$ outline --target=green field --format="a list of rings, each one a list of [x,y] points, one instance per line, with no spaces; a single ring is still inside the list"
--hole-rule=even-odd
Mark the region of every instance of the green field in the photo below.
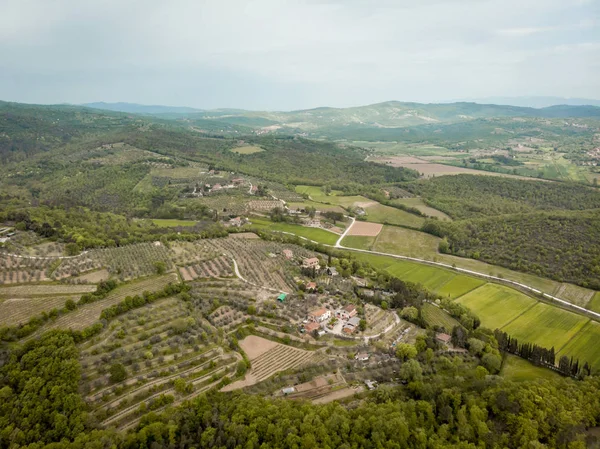
[[[460,297],[457,301],[471,310],[481,319],[482,325],[491,329],[501,328],[514,319],[536,304],[536,300],[525,295],[515,290],[496,284],[488,283]]]
[[[444,327],[449,334],[455,326],[459,325],[459,322],[442,309],[432,304],[428,303],[424,303],[422,311],[425,320],[429,326],[439,326]]]
[[[315,202],[340,206],[345,208],[353,206],[357,203],[368,203],[372,201],[362,196],[342,196],[343,192],[334,190],[328,195],[324,193],[321,187],[315,186],[310,186],[300,185],[295,187],[296,193],[309,195],[311,199]]]
[[[549,348],[554,347],[557,352],[574,336],[582,329],[589,319],[571,312],[549,305],[542,303],[538,303],[502,329],[510,335],[516,338],[521,342],[525,342],[534,343]]]
[[[278,231],[289,232],[311,240],[330,245],[334,245],[339,237],[339,235],[322,229],[305,227],[300,225],[285,223],[275,223],[268,220],[260,219],[251,216],[251,223],[250,227],[274,231]]]
[[[465,294],[483,285],[485,281],[480,279],[459,274],[438,289],[437,293],[445,297],[456,298]]]
[[[424,214],[430,217],[437,217],[438,219],[447,220],[451,221],[452,219],[447,215],[443,212],[429,206],[427,206],[421,198],[400,198],[392,200],[391,199],[391,203],[416,208]]]
[[[580,360],[580,364],[587,362],[598,370],[600,370],[600,343],[600,323],[590,320],[563,348],[558,355],[560,356],[564,354],[570,357],[571,356]]]
[[[261,148],[257,146],[239,146],[241,147],[236,147],[231,149],[231,152],[239,154],[247,155],[248,154],[252,154],[265,151]]]
[[[376,238],[372,249],[376,251],[419,258],[428,258],[432,259],[436,256],[440,238],[421,232],[399,227],[385,225],[380,233]]]
[[[374,243],[377,237],[363,236],[354,236],[348,235],[342,240],[341,245],[347,247],[360,249],[371,250]]]
[[[507,380],[514,381],[530,381],[538,379],[551,380],[559,378],[559,374],[549,369],[537,366],[517,356],[506,353],[503,363],[500,375]]]
[[[367,214],[365,218],[370,222],[385,223],[406,226],[414,228],[420,228],[426,220],[424,218],[410,213],[403,210],[388,206],[383,205],[379,203],[375,203],[375,204],[368,206],[365,210]]]
[[[188,220],[166,219],[152,219],[151,221],[156,225],[160,227],[180,227],[178,226],[189,227],[194,226],[198,223],[196,221]]]
[[[587,309],[600,313],[600,292],[596,292],[592,298],[587,305]]]

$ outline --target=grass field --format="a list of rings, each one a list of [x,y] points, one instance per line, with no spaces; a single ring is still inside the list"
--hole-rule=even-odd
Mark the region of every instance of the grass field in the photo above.
[[[600,292],[596,292],[592,298],[587,305],[588,309],[596,312],[600,312]]]
[[[346,208],[358,204],[366,204],[372,202],[371,200],[362,196],[341,196],[343,192],[334,190],[328,195],[324,193],[321,187],[317,186],[310,186],[300,185],[295,187],[296,193],[309,195],[314,202],[336,205]]]
[[[470,309],[481,319],[482,325],[491,329],[501,328],[514,319],[536,304],[536,300],[525,295],[515,290],[500,285],[488,283],[460,297],[457,301]]]
[[[597,371],[600,370],[600,346],[598,343],[600,340],[600,323],[590,320],[563,348],[560,352],[559,356],[563,355],[572,356],[579,359],[581,364],[587,361],[591,365],[596,368]]]
[[[538,303],[501,330],[503,330],[520,341],[534,343],[549,348],[554,347],[557,352],[574,336],[585,326],[589,319],[568,311],[549,305],[542,303]]]
[[[458,274],[452,279],[440,287],[437,291],[437,293],[443,296],[451,298],[456,298],[469,292],[483,285],[485,281],[480,279]]]
[[[261,148],[257,146],[239,146],[241,147],[236,147],[231,149],[231,152],[235,152],[234,153],[247,155],[248,154],[252,154],[265,151]]]
[[[191,227],[196,225],[197,221],[188,220],[166,219],[152,219],[151,221],[156,225],[160,227],[180,227],[178,226],[187,227]]]
[[[506,354],[503,363],[500,375],[507,380],[514,381],[530,381],[538,379],[551,380],[556,379],[561,376],[552,370],[534,365],[528,361],[514,355]]]
[[[455,326],[460,324],[459,322],[442,309],[432,304],[428,303],[424,303],[422,311],[423,312],[423,316],[429,326],[439,326],[444,327],[449,334]]]
[[[275,223],[268,220],[259,219],[254,217],[250,219],[253,227],[267,230],[288,232],[325,244],[334,245],[339,237],[337,234],[322,229],[305,227],[300,225],[285,223]]]
[[[376,251],[408,256],[418,258],[431,257],[436,256],[440,238],[425,233],[398,227],[386,225],[376,239],[372,249]]]
[[[347,235],[341,242],[342,246],[346,246],[347,247],[360,249],[371,250],[374,243],[377,237],[361,236],[357,236]]]
[[[451,218],[443,212],[431,207],[426,205],[421,198],[400,198],[390,201],[394,204],[403,205],[416,208],[424,214],[430,217],[436,217],[443,220],[451,220]]]
[[[413,228],[420,228],[423,224],[425,220],[424,218],[393,207],[383,205],[379,203],[375,203],[365,208],[367,214],[366,217],[367,221],[412,227]]]

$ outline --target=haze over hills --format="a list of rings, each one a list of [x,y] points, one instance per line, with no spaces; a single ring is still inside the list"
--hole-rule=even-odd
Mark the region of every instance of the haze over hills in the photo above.
[[[528,96],[526,97],[495,97],[473,98],[459,100],[462,101],[473,102],[483,104],[509,105],[523,107],[542,108],[559,105],[580,106],[588,105],[595,106],[600,106],[600,100],[585,98],[572,98],[548,96]],[[453,103],[454,101],[449,102]]]

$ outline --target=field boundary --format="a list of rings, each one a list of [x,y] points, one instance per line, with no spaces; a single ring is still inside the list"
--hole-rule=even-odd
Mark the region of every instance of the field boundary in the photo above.
[[[540,302],[539,300],[535,302],[530,306],[524,310],[519,314],[512,319],[505,323],[500,329],[503,329],[509,325],[527,312],[538,304]]]

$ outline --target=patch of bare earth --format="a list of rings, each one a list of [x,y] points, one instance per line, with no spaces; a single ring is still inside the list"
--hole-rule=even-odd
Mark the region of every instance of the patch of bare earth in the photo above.
[[[257,239],[261,238],[256,234],[251,232],[242,232],[240,233],[234,233],[229,235],[229,238],[240,239]]]
[[[350,229],[347,235],[358,236],[376,236],[382,231],[383,225],[378,223],[374,223],[358,221],[355,222]]]

